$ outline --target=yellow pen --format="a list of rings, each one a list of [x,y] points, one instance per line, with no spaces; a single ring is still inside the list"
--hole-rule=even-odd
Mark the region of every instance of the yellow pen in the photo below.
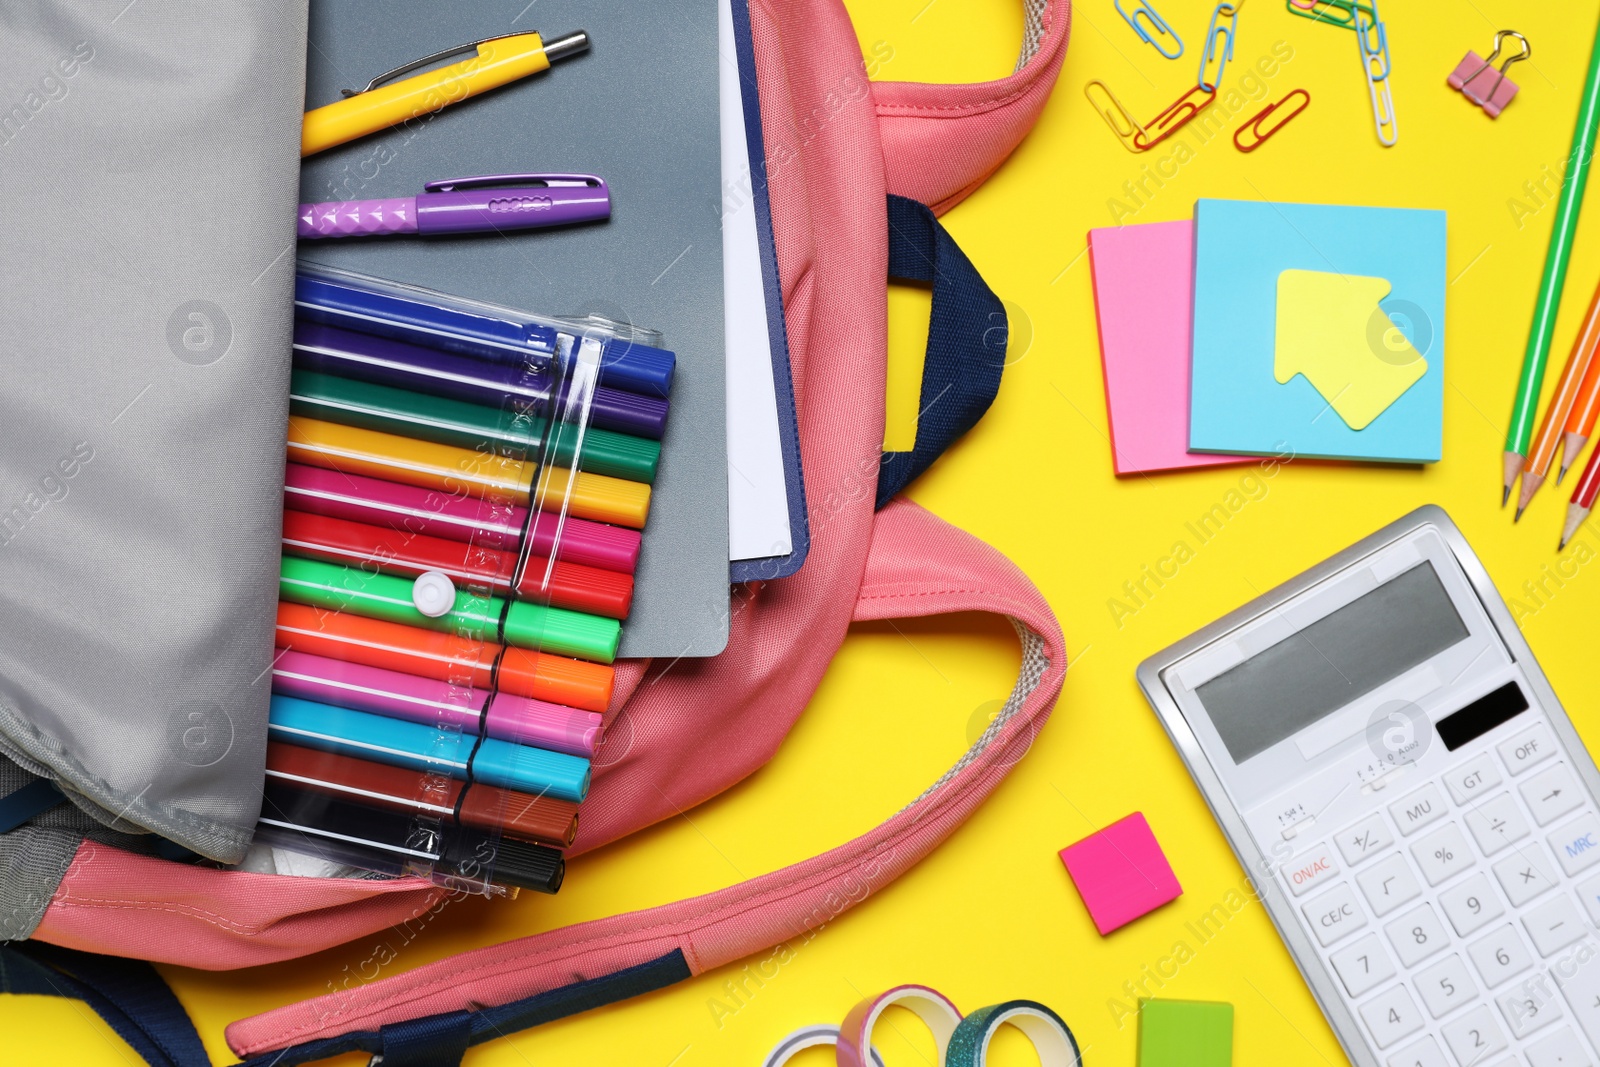
[[[493,37],[437,52],[379,75],[359,91],[344,90],[345,99],[306,112],[303,123],[302,156],[307,156],[421,116],[548,68],[553,61],[587,51],[590,39],[585,31],[577,31],[545,43],[538,33],[519,33]],[[475,54],[459,62],[389,84],[391,79],[470,49]]]

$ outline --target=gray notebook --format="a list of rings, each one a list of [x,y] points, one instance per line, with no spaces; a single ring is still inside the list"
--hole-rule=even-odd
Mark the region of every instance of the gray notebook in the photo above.
[[[546,171],[597,173],[610,184],[614,216],[606,223],[501,236],[354,239],[302,242],[299,255],[307,260],[554,315],[594,313],[659,331],[679,359],[666,436],[621,656],[714,656],[727,644],[729,594],[722,242],[718,212],[720,193],[717,0],[660,0],[647,4],[589,4],[560,0],[441,4],[432,0],[312,0],[306,107],[330,103],[385,71],[448,47],[506,33],[538,31],[548,39],[579,29],[589,32],[592,48],[545,71],[396,128],[305,159],[301,185],[302,201],[364,199],[417,194],[426,181],[471,175]]]

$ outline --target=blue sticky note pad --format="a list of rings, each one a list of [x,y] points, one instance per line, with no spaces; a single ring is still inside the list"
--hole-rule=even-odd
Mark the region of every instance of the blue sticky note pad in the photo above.
[[[1201,199],[1196,206],[1194,315],[1189,449],[1194,452],[1276,455],[1426,464],[1441,459],[1446,268],[1446,214],[1442,211]],[[1363,291],[1371,293],[1376,278],[1389,282],[1389,291],[1366,318],[1344,316],[1350,336],[1337,339],[1359,380],[1365,359],[1372,370],[1392,372],[1394,360],[1423,358],[1427,368],[1420,378],[1401,376],[1403,392],[1357,431],[1311,381],[1330,389],[1328,374],[1288,374],[1278,356],[1280,276],[1286,271],[1325,273],[1337,293],[1340,278],[1367,279]]]

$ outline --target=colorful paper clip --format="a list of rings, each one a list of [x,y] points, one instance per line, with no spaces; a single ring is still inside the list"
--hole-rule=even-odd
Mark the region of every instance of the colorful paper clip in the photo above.
[[[1376,2],[1370,20],[1365,9],[1357,8],[1355,12],[1356,29],[1364,73],[1368,86],[1377,138],[1383,146],[1390,147],[1398,142],[1398,127],[1389,78],[1391,64],[1383,22],[1375,18]],[[1377,32],[1377,45],[1373,46],[1370,35],[1375,28]]]
[[[1215,94],[1220,83],[1227,63],[1232,57],[1237,27],[1237,18],[1245,0],[1221,3],[1214,9],[1206,37],[1206,46],[1203,54],[1198,77],[1198,86],[1201,91]],[[1208,84],[1207,71],[1215,57],[1217,61],[1215,77]],[[1221,55],[1217,55],[1218,38],[1223,40]],[[1219,25],[1219,19],[1227,20]]]
[[[1192,88],[1150,122],[1146,123],[1132,140],[1135,151],[1146,151],[1165,140],[1193,119],[1216,99],[1216,94],[1197,87]],[[1204,97],[1204,102],[1197,102],[1195,97]]]
[[[1239,151],[1249,153],[1257,149],[1309,106],[1311,96],[1305,89],[1294,89],[1278,101],[1269,105],[1243,123],[1232,138]],[[1263,123],[1296,97],[1300,98],[1299,105],[1280,117],[1270,126],[1263,129]],[[1247,134],[1251,137],[1248,144],[1241,138]]]
[[[1114,6],[1117,12],[1133,29],[1142,41],[1149,44],[1167,59],[1177,59],[1182,55],[1184,48],[1183,42],[1147,0],[1142,0],[1139,6],[1131,14],[1123,9],[1121,0],[1114,0]],[[1169,37],[1176,43],[1176,51],[1169,52],[1158,39]],[[1141,14],[1145,18],[1148,28],[1139,21]]]
[[[1147,134],[1146,128],[1138,122],[1103,81],[1092,80],[1085,84],[1084,93],[1113,131],[1124,148],[1136,154],[1144,149],[1135,147],[1136,138]],[[1109,105],[1101,104],[1090,91],[1092,87],[1098,87],[1109,101]]]
[[[1358,0],[1286,0],[1287,10],[1292,14],[1329,25],[1355,30],[1355,13],[1358,8],[1364,10],[1367,16],[1375,22],[1376,16],[1372,8]]]
[[[1531,45],[1523,35],[1515,31],[1503,30],[1495,33],[1493,51],[1486,60],[1470,50],[1447,79],[1447,83],[1483,109],[1492,118],[1496,118],[1518,93],[1518,86],[1507,78],[1507,70],[1512,64],[1531,57]],[[1522,46],[1520,54],[1508,57],[1484,92],[1485,82],[1476,80],[1482,76],[1494,72],[1493,64],[1500,55],[1506,37],[1515,38]]]

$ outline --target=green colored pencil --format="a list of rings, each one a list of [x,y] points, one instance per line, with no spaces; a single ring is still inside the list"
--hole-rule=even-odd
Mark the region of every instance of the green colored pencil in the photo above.
[[[1600,121],[1600,25],[1597,28],[1568,162],[1542,276],[1524,360],[1518,382],[1504,456],[1503,507],[1526,460],[1556,321]]]

